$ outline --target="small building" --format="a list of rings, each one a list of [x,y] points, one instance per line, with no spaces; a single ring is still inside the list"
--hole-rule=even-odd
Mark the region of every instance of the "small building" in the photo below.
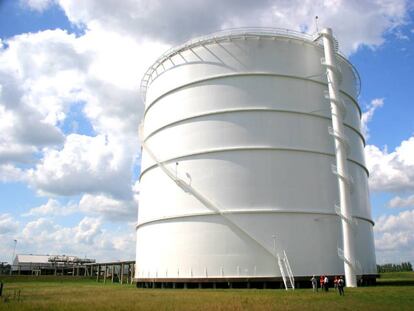
[[[12,274],[35,275],[82,275],[86,270],[86,264],[95,263],[95,259],[81,258],[75,256],[59,255],[47,255],[25,254],[17,254],[14,259],[12,267]]]

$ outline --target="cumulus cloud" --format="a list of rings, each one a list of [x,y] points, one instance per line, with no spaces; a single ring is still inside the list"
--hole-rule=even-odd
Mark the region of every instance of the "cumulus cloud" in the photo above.
[[[21,3],[26,6],[36,11],[41,12],[45,10],[49,7],[54,3],[54,0],[20,0]]]
[[[81,199],[79,203],[79,210],[87,214],[94,215],[98,217],[102,217],[109,221],[114,221],[133,222],[136,220],[137,208],[137,204],[132,200],[117,200],[113,198],[103,195],[95,195],[85,194]]]
[[[10,262],[12,255],[14,247],[14,241],[19,234],[20,224],[19,220],[14,219],[12,215],[5,213],[0,213],[0,262],[5,261]]]
[[[414,257],[414,210],[407,211],[403,211],[396,215],[383,215],[376,220],[376,226],[374,227],[375,235],[375,241],[376,249],[379,254],[382,262],[390,262],[413,261]]]
[[[370,138],[369,137],[369,133],[368,124],[372,119],[376,110],[384,105],[384,98],[377,98],[372,100],[370,104],[367,106],[367,110],[362,114],[361,121],[361,128],[362,132],[366,139]]]
[[[403,197],[397,196],[390,200],[389,205],[391,208],[406,207],[414,207],[414,195],[411,195],[407,197]]]
[[[18,247],[16,252],[20,253],[22,249],[26,253],[49,254],[65,254],[79,256],[86,256],[103,260],[115,260],[119,259],[130,260],[133,258],[135,240],[133,234],[133,229],[132,225],[122,227],[121,229],[117,228],[106,228],[102,220],[98,218],[84,217],[77,225],[70,227],[57,224],[54,220],[43,217],[38,218],[38,219],[28,222],[21,232],[18,236]],[[5,257],[0,254],[1,258]]]
[[[14,233],[16,232],[19,226],[19,225],[18,221],[14,220],[12,216],[8,214],[0,214],[0,236],[3,235],[7,234]]]
[[[0,125],[0,129],[4,135],[0,136],[0,163],[19,163],[32,164],[41,159],[27,174],[31,185],[41,193],[67,196],[88,193],[95,194],[102,193],[117,199],[129,199],[133,196],[131,190],[132,176],[131,172],[139,147],[136,131],[143,109],[139,94],[139,78],[151,63],[155,55],[160,54],[167,46],[154,42],[142,42],[138,44],[136,40],[116,33],[95,28],[78,37],[60,29],[21,35],[8,39],[0,50],[0,116],[3,121]],[[70,134],[64,137],[62,133],[62,127],[71,106],[83,103],[81,113],[91,125],[95,136]]]
[[[60,30],[46,31],[35,34],[26,34],[20,35],[6,41],[7,45],[0,46],[0,117],[2,121],[0,128],[2,134],[0,138],[0,162],[28,162],[31,157],[42,148],[46,146],[61,144],[64,140],[64,136],[58,125],[65,117],[65,107],[72,100],[76,100],[77,74],[78,68],[72,63],[65,64],[65,56],[62,52],[75,37]]]
[[[93,243],[96,236],[101,233],[101,223],[98,219],[85,217],[73,231],[75,232],[74,237],[76,242],[79,243],[91,244]]]
[[[37,207],[32,208],[26,213],[22,215],[25,216],[46,216],[50,217],[57,216],[65,216],[73,213],[77,211],[77,206],[74,204],[63,205],[58,201],[54,199],[49,199],[46,203],[41,205]]]
[[[318,14],[321,28],[327,26],[334,28],[344,52],[349,53],[358,49],[361,45],[378,46],[384,42],[384,33],[391,29],[395,29],[405,22],[408,4],[407,0],[373,1],[351,1],[347,0],[329,1],[296,0],[292,1],[279,0],[239,1],[234,0],[226,1],[215,0],[211,1],[199,0],[192,1],[190,6],[186,0],[157,1],[137,0],[114,1],[87,0],[80,2],[75,2],[67,0],[57,0],[69,19],[74,23],[88,28],[101,27],[137,37],[145,37],[160,40],[172,44],[176,44],[196,36],[205,34],[225,28],[247,26],[279,27],[311,32],[315,31],[314,18]]]
[[[131,196],[131,166],[132,156],[128,151],[132,152],[124,142],[101,135],[93,137],[76,134],[68,135],[64,146],[62,150],[50,149],[46,149],[42,160],[37,164],[35,169],[29,172],[33,185],[42,192],[66,196],[75,195],[81,193],[98,193],[102,192],[111,194],[116,197],[127,198]]]
[[[410,137],[408,140],[404,140],[393,152],[388,152],[387,148],[381,149],[373,145],[367,145],[365,149],[366,158],[368,170],[370,171],[370,177],[369,179],[370,189],[374,191],[388,191],[393,192],[410,191],[414,191],[414,137]]]
[[[0,182],[8,182],[25,181],[26,176],[25,172],[18,168],[10,164],[0,164]]]
[[[117,222],[134,223],[136,219],[137,209],[137,202],[135,199],[127,200],[118,200],[106,195],[100,194],[96,195],[86,194],[81,197],[78,204],[72,201],[66,204],[61,203],[55,199],[49,199],[45,204],[32,208],[22,216],[41,216],[48,219],[60,216],[66,216],[76,213],[80,213],[84,215],[95,217],[107,222]]]
[[[54,247],[60,247],[65,246],[68,241],[75,243],[86,245],[91,245],[97,236],[102,233],[100,220],[86,217],[81,220],[77,226],[71,227],[63,227],[46,218],[41,217],[26,224],[25,228],[23,229],[21,238],[26,241],[31,241],[35,244],[41,245],[43,243],[50,245],[57,245]]]

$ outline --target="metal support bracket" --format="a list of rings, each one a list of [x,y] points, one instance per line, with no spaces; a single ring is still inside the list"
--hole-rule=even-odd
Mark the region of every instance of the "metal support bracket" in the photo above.
[[[326,63],[326,61],[324,57],[322,57],[321,60],[321,65],[328,68],[332,69],[336,74],[338,79],[338,84],[341,84],[343,80],[343,76],[340,67],[331,65]]]
[[[335,206],[335,211],[338,216],[349,224],[349,225],[356,226],[358,225],[358,223],[357,219],[353,217],[349,218],[342,214],[340,206],[336,205]]]
[[[356,260],[353,262],[351,261],[345,257],[343,249],[342,249],[338,247],[338,257],[342,260],[349,266],[354,270],[355,274],[362,274],[362,267],[359,261],[357,260]]]
[[[352,177],[350,176],[344,175],[339,173],[336,165],[333,164],[331,165],[332,173],[336,175],[342,180],[346,183],[347,183],[350,188],[351,191],[352,187],[352,186],[354,182]]]
[[[330,97],[329,93],[326,89],[324,92],[324,96],[329,102],[333,102],[338,108],[340,110],[342,119],[344,120],[346,116],[347,112],[346,106],[344,100],[340,99],[341,100],[337,100],[335,99]]]
[[[350,145],[348,140],[347,137],[344,136],[339,134],[340,133],[335,132],[333,128],[332,127],[328,127],[328,133],[332,136],[334,137],[344,146],[348,156],[350,153]]]

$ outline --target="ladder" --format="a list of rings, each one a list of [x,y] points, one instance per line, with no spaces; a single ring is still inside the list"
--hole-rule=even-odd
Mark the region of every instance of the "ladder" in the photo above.
[[[283,257],[278,254],[277,255],[278,263],[284,284],[286,290],[292,289],[293,290],[295,289],[295,285],[293,273],[290,266],[287,256],[285,251],[283,251]]]

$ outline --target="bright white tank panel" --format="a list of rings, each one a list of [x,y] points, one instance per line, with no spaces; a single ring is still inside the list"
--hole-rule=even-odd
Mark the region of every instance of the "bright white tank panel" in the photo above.
[[[141,131],[143,145],[140,186],[140,202],[137,229],[137,249],[135,278],[139,280],[163,278],[182,279],[194,278],[281,277],[275,254],[286,250],[294,276],[326,275],[344,274],[344,263],[337,253],[342,243],[340,219],[335,210],[338,200],[338,180],[332,169],[335,159],[334,140],[329,130],[331,123],[329,102],[326,98],[327,84],[325,69],[321,63],[324,48],[309,36],[292,32],[240,30],[201,38],[168,52],[155,63],[144,78],[143,87],[146,94],[144,122]],[[356,254],[361,275],[377,274],[373,238],[373,228],[364,155],[364,141],[360,127],[361,112],[356,99],[359,91],[359,78],[354,68],[345,58],[337,54],[337,62],[341,76],[340,93],[347,111],[344,121],[348,147],[348,168],[353,181],[351,196],[353,217],[358,220],[354,227]]]

